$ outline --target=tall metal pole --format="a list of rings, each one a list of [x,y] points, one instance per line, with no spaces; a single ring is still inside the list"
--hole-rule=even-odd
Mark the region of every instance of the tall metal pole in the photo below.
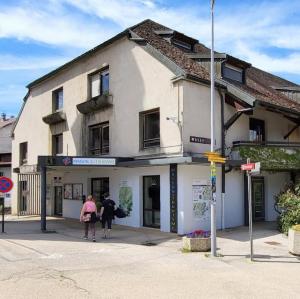
[[[214,125],[214,117],[215,95],[215,74],[214,69],[215,71],[214,64],[214,0],[211,0],[211,125],[211,152],[214,152],[214,142],[215,138]],[[215,163],[211,161],[211,184],[212,188],[211,209],[211,255],[216,257],[216,246],[217,248],[216,241],[216,176]]]
[[[46,232],[46,184],[47,170],[45,166],[43,164],[41,167],[41,186],[40,184],[41,192],[41,230],[44,232]]]
[[[252,202],[251,177],[250,170],[247,171],[248,185],[248,200],[249,218],[249,229],[250,247],[250,260],[253,261],[253,237],[252,220]],[[247,162],[248,165],[250,163],[250,159],[248,157]]]

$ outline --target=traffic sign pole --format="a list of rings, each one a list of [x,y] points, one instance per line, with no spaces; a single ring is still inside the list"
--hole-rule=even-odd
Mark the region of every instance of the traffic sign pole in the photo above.
[[[4,194],[10,192],[13,187],[13,183],[11,179],[6,177],[1,176],[0,179],[0,194]],[[1,199],[0,197],[0,204],[2,207],[2,233],[4,233],[4,224],[5,205],[5,201],[3,196]]]
[[[5,214],[4,207],[4,198],[0,198],[0,206],[2,206],[2,233],[6,232],[5,231],[4,226],[4,212]]]
[[[248,200],[249,218],[249,228],[250,246],[250,260],[253,261],[253,236],[252,219],[252,198],[251,181],[251,170],[247,170],[248,184]],[[247,162],[247,164],[250,164],[250,160],[248,157]]]

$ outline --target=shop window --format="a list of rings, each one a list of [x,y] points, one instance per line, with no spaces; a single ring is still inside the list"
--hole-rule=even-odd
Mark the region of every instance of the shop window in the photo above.
[[[98,97],[96,96],[104,95],[109,93],[109,70],[107,67],[106,69],[95,73],[91,75],[90,76],[90,92],[91,98]]]
[[[89,127],[89,154],[93,156],[96,156],[105,155],[109,153],[109,123],[107,122],[105,123],[104,123],[92,126]]]
[[[249,140],[255,142],[264,142],[265,140],[265,122],[262,120],[254,118],[250,118],[249,122]]]
[[[141,144],[142,148],[159,147],[160,145],[160,114],[159,109],[155,109],[155,110],[148,111],[141,113],[140,120],[140,121],[142,140]]]
[[[63,134],[56,134],[58,135],[53,135],[52,140],[52,151],[54,156],[57,155],[62,155],[63,153]]]
[[[223,65],[222,72],[223,77],[229,79],[242,83],[244,82],[243,78],[244,76],[243,71],[244,73],[243,69],[239,68],[236,67],[228,64],[224,64],[226,65]]]
[[[4,173],[2,172],[0,172],[0,177],[3,177],[4,175]]]
[[[20,165],[22,165],[27,164],[28,150],[28,143],[26,142],[22,142],[24,143],[20,143],[19,151],[20,153]]]
[[[59,89],[54,91],[53,94],[53,112],[58,111],[63,109],[63,101],[64,103],[63,94],[63,88],[61,88]]]

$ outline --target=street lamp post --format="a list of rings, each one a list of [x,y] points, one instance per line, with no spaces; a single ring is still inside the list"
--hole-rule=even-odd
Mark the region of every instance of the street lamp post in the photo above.
[[[214,7],[215,1],[211,0],[211,75],[211,131],[211,152],[214,152],[215,133],[214,130],[214,117],[215,95],[215,79],[214,56]],[[211,255],[216,257],[216,199],[216,169],[215,162],[211,161],[211,185],[212,189],[211,208]]]

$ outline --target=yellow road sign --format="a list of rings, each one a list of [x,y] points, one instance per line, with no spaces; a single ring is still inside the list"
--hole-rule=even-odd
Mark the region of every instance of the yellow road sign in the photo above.
[[[215,152],[205,152],[204,154],[208,159],[208,161],[218,163],[226,163],[226,158],[221,156],[219,153]]]

